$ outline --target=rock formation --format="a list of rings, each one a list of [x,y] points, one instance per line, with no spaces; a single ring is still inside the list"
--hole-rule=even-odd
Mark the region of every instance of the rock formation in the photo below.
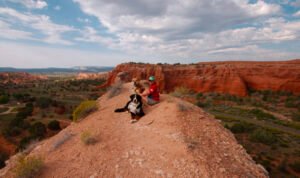
[[[94,178],[109,177],[189,177],[258,177],[263,178],[269,175],[262,166],[256,164],[246,152],[242,146],[238,144],[232,133],[223,127],[218,121],[198,107],[167,95],[162,95],[160,104],[153,106],[145,106],[146,115],[134,124],[130,124],[130,116],[127,112],[121,113],[114,113],[114,108],[120,108],[128,101],[131,85],[125,84],[121,89],[120,94],[111,98],[108,93],[98,99],[99,109],[80,122],[72,124],[53,137],[38,143],[30,152],[27,156],[39,156],[43,158],[45,164],[40,173],[37,177],[43,178],[58,177],[92,177]],[[10,159],[6,167],[0,171],[0,176],[8,178],[13,176],[12,170],[17,159],[16,155]],[[85,145],[81,139],[81,134],[88,132],[97,141],[90,145]]]
[[[82,73],[77,74],[76,78],[77,80],[88,79],[107,79],[108,75],[108,73],[107,72],[91,73],[86,73],[80,72]]]
[[[249,89],[281,91],[281,90],[288,91],[298,94],[300,93],[300,60],[291,60],[293,61],[270,62],[209,62],[186,65],[176,65],[160,64],[162,65],[147,64],[127,63],[118,65],[109,75],[107,83],[101,87],[105,87],[113,84],[119,73],[124,71],[128,76],[127,78],[129,82],[134,77],[145,79],[151,75],[154,75],[157,79],[162,92],[169,92],[180,86],[184,86],[198,92],[209,92],[228,93],[234,95],[243,96],[247,95]]]
[[[38,75],[34,75],[24,72],[0,72],[0,84],[4,84],[8,83],[19,84],[30,82],[38,81],[39,80],[43,80],[47,79],[47,76]]]

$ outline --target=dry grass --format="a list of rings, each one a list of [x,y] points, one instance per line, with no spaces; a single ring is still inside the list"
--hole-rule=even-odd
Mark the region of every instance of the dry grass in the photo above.
[[[86,145],[92,145],[96,143],[97,141],[95,137],[96,136],[93,136],[89,131],[85,131],[81,134],[80,138],[83,144],[84,143]]]
[[[182,102],[178,102],[177,105],[178,110],[182,112],[184,112],[192,110],[192,108],[188,103]]]
[[[97,102],[93,100],[86,100],[88,101],[84,101],[78,106],[77,107],[73,112],[72,117],[73,117],[73,121],[76,122],[78,120],[87,116],[91,113],[97,110],[98,109]]]
[[[121,92],[123,83],[122,82],[118,82],[116,83],[110,87],[108,93],[108,97],[111,98],[120,94]]]
[[[15,177],[18,178],[31,178],[36,177],[36,176],[44,166],[44,162],[42,158],[38,156],[25,157],[25,155],[21,155],[19,158],[15,168],[14,169]]]

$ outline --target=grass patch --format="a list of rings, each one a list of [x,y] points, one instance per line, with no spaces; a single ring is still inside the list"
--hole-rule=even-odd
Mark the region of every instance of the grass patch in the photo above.
[[[74,110],[72,115],[73,119],[74,122],[78,121],[78,120],[87,116],[91,113],[97,110],[97,102],[92,100],[88,100],[83,102]]]
[[[18,161],[14,170],[16,178],[31,178],[36,176],[44,166],[44,162],[42,158],[37,156],[26,157],[23,155],[21,155],[18,160]]]
[[[80,138],[83,144],[84,143],[86,145],[91,145],[96,143],[97,141],[93,135],[88,131],[84,131],[83,133],[82,131]]]

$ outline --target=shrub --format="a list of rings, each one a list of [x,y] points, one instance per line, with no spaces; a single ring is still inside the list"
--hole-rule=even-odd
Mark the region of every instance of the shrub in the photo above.
[[[51,98],[45,97],[41,97],[37,99],[36,104],[37,106],[43,109],[48,108],[50,105],[52,101]]]
[[[263,129],[258,129],[256,130],[252,133],[250,135],[250,139],[255,142],[259,142],[267,145],[270,145],[276,142],[277,141],[276,137],[273,133]]]
[[[120,94],[122,89],[122,82],[117,82],[117,83],[113,85],[109,88],[108,97],[111,98]]]
[[[39,122],[34,123],[31,127],[30,125],[29,131],[33,137],[37,138],[41,138],[45,135],[47,130],[46,131],[46,127],[43,123]]]
[[[230,130],[234,133],[243,133],[252,131],[254,129],[254,125],[253,124],[249,124],[244,122],[239,122],[241,123],[236,123],[230,127]]]
[[[94,137],[90,132],[86,131],[82,132],[82,133],[80,137],[82,142],[86,145],[94,144],[96,143],[96,139]]]
[[[197,93],[196,98],[198,100],[204,95],[201,93]]]
[[[44,164],[44,162],[42,158],[37,156],[26,157],[22,155],[23,156],[20,156],[17,163],[15,169],[14,167],[15,177],[18,178],[30,178],[35,177],[36,174],[43,168]]]
[[[5,161],[10,157],[5,153],[0,152],[0,169],[4,167],[5,167]]]
[[[49,122],[47,127],[49,128],[47,129],[54,130],[57,131],[55,130],[60,130],[61,129],[60,124],[57,120],[53,120]]]
[[[254,116],[258,119],[263,119],[276,120],[276,116],[275,118],[272,114],[266,113],[259,109],[253,109],[249,111],[251,112],[249,113],[256,115]]]
[[[191,110],[191,106],[190,106],[186,103],[182,102],[178,102],[180,103],[177,103],[177,107],[179,111],[184,112],[190,110]]]
[[[97,105],[96,101],[90,100],[88,100],[83,102],[73,111],[72,118],[73,116],[73,121],[75,121],[75,122],[79,119],[85,117],[94,111],[97,110]]]
[[[297,161],[291,164],[290,165],[290,166],[294,171],[299,172],[300,172],[300,161]]]
[[[203,102],[199,101],[196,103],[197,106],[202,108],[207,106],[207,104]]]
[[[0,98],[0,104],[5,104],[9,102],[9,96],[7,95],[1,95]]]

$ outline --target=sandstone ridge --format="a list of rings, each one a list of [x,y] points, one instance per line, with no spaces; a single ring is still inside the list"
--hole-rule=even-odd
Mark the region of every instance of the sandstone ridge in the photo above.
[[[78,123],[74,123],[54,136],[37,144],[27,156],[39,155],[44,158],[45,165],[38,177],[44,178],[61,177],[122,177],[126,178],[135,177],[268,177],[268,173],[261,166],[256,164],[246,152],[242,146],[238,144],[232,133],[223,127],[218,121],[198,107],[167,95],[162,95],[162,101],[158,105],[145,107],[146,115],[141,120],[134,124],[130,124],[130,115],[127,113],[114,113],[114,109],[121,107],[127,102],[130,94],[130,84],[124,84],[119,95],[111,98],[106,94],[98,99],[99,109]],[[9,178],[13,175],[11,169],[14,165],[15,157],[12,157],[5,168],[0,171],[0,176]],[[84,145],[80,138],[81,134],[87,131],[93,135],[97,142],[92,145]]]

